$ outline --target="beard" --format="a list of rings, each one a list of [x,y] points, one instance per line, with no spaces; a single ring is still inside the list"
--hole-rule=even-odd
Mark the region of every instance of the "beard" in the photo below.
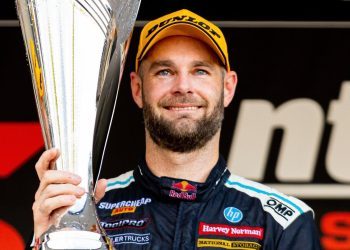
[[[157,116],[152,106],[145,101],[144,102],[143,114],[146,128],[147,129],[152,140],[160,147],[174,152],[185,153],[189,153],[201,148],[218,132],[221,127],[224,115],[223,93],[222,93],[212,112],[204,116],[197,120],[193,120],[185,116],[179,118],[181,121],[174,121],[168,120],[161,116]],[[168,103],[191,103],[191,98],[181,97],[180,100],[169,100]]]

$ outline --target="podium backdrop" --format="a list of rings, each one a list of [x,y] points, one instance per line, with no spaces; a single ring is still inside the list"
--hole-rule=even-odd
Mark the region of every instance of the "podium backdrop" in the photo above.
[[[125,70],[102,176],[112,177],[135,167],[144,150],[144,132],[141,112],[132,101],[129,84],[129,73],[133,69],[138,35],[142,24],[147,20],[180,8],[187,8],[214,20],[223,29],[228,42],[232,68],[238,73],[238,87],[233,103],[226,110],[222,133],[221,150],[232,172],[267,184],[284,192],[300,198],[313,207],[324,249],[350,249],[350,25],[349,6],[332,4],[319,7],[319,11],[298,6],[274,12],[267,6],[257,6],[261,11],[252,11],[247,7],[238,4],[232,9],[225,8],[224,1],[215,1],[216,5],[207,1],[157,1],[143,0],[134,33]],[[0,94],[0,243],[1,249],[22,249],[32,232],[32,202],[38,183],[34,166],[43,149],[43,141],[37,115],[28,64],[26,60],[24,45],[13,2],[1,10],[0,31]],[[277,209],[275,213],[284,213]]]

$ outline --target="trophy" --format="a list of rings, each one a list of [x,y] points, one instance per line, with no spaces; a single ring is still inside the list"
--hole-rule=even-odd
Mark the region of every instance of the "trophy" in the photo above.
[[[109,249],[113,248],[104,231],[99,224],[93,196],[94,172],[98,172],[101,168],[115,107],[118,90],[134,25],[141,0],[16,0],[17,11],[23,35],[32,77],[35,97],[38,113],[46,148],[58,148],[61,154],[55,165],[55,169],[69,171],[82,177],[81,187],[88,191],[55,222],[41,237],[40,249]]]

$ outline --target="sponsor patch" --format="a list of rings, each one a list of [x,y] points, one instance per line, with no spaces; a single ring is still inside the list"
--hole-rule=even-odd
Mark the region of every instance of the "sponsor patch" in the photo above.
[[[196,198],[196,193],[189,194],[188,192],[177,192],[174,190],[170,190],[169,195],[169,197],[180,199],[187,200],[195,200]]]
[[[235,241],[223,240],[204,238],[200,238],[197,242],[197,248],[204,247],[231,249],[242,250],[242,249],[247,250],[257,250],[261,249],[261,245],[255,242],[239,241]]]
[[[264,205],[264,207],[268,207],[270,208],[277,214],[283,218],[287,221],[295,214],[295,210],[294,210],[290,207],[284,203],[277,199],[270,197],[272,198],[268,199]]]
[[[111,212],[111,216],[128,213],[134,213],[138,207],[143,206],[141,205],[146,205],[152,202],[151,198],[143,198],[135,200],[130,200],[122,201],[115,203],[103,202],[99,203],[98,208],[102,210],[112,210]]]
[[[209,224],[202,222],[200,222],[199,229],[199,235],[217,235],[231,237],[237,237],[235,238],[244,237],[255,238],[261,240],[263,239],[264,231],[264,229],[260,227],[238,226],[233,226],[221,224]]]
[[[99,203],[99,204],[98,208],[101,209],[112,210],[116,208],[129,207],[137,207],[151,203],[151,198],[140,198],[142,199],[132,200],[122,201],[115,203],[103,202]]]
[[[197,186],[195,185],[190,184],[188,181],[181,181],[179,182],[173,182],[171,188],[172,188],[169,192],[169,197],[185,200],[195,200],[196,198]]]
[[[197,192],[197,188],[196,186],[191,184],[187,181],[183,181],[179,182],[173,182],[172,184],[172,188],[176,190],[178,190],[184,192]]]
[[[125,219],[113,221],[101,221],[100,223],[102,227],[106,230],[111,230],[125,228],[136,228],[141,229],[145,227],[149,221],[149,218],[144,218],[146,219],[138,219],[140,220],[132,219]]]
[[[111,215],[112,216],[120,214],[129,213],[134,213],[136,211],[136,207],[123,207],[119,208],[116,208],[112,210]]]
[[[126,234],[121,234],[109,236],[112,241],[113,241],[114,245],[127,244],[135,244],[140,245],[149,244],[150,242],[150,234],[140,234],[128,233],[124,233]]]
[[[228,207],[224,209],[224,216],[229,222],[236,223],[240,222],[243,218],[243,214],[238,208],[232,207]]]

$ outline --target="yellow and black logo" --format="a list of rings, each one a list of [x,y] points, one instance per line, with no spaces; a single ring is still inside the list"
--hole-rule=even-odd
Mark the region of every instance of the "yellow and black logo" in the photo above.
[[[112,216],[120,214],[129,213],[134,213],[136,210],[136,206],[129,206],[125,207],[122,207],[113,209],[111,215]]]
[[[234,249],[239,250],[243,249],[248,250],[257,250],[261,249],[261,245],[255,242],[241,241],[233,241],[217,239],[201,238],[197,240],[197,246],[198,248],[205,247],[211,247],[227,249]]]

